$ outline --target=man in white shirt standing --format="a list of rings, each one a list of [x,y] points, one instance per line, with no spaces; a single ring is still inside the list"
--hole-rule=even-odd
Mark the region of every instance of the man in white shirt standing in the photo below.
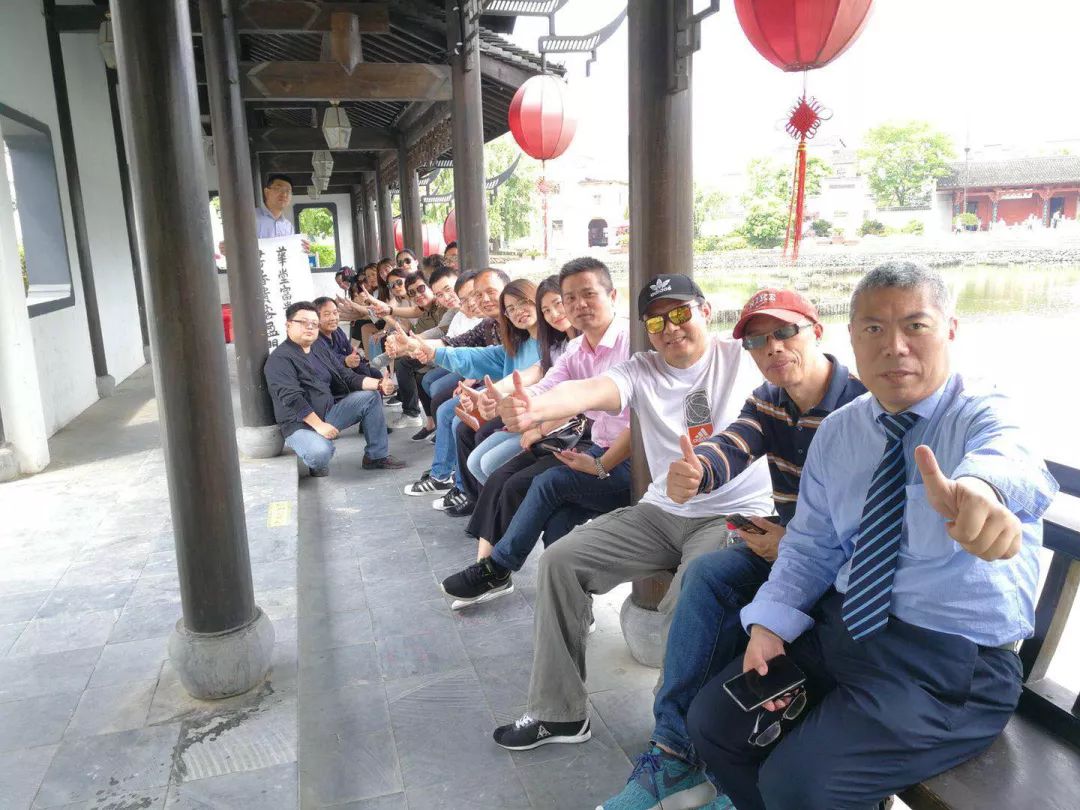
[[[292,182],[287,176],[280,174],[272,174],[268,178],[263,190],[263,204],[256,210],[257,237],[261,239],[293,235],[295,231],[293,223],[284,213],[291,203],[292,195]]]
[[[535,650],[527,713],[520,720],[495,730],[494,741],[509,750],[526,750],[550,743],[579,743],[591,738],[584,673],[589,594],[606,592],[622,583],[677,568],[676,574],[659,610],[669,621],[685,566],[696,557],[728,544],[727,513],[766,515],[772,511],[771,486],[766,466],[760,462],[707,495],[679,504],[668,498],[666,484],[670,458],[682,456],[680,439],[685,436],[696,444],[709,438],[719,427],[729,424],[737,415],[747,393],[760,383],[760,374],[736,341],[708,334],[711,309],[701,290],[687,275],[673,274],[655,277],[639,294],[638,304],[653,351],[638,353],[594,378],[564,382],[535,398],[519,391],[501,411],[509,430],[522,431],[542,422],[592,410],[616,413],[631,407],[640,424],[652,482],[639,504],[606,514],[572,532],[545,551],[540,561],[535,612]]]

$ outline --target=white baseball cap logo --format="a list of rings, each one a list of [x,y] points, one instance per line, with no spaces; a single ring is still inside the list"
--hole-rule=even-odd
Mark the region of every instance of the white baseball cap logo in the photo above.
[[[671,280],[662,278],[651,284],[649,288],[652,296],[655,296],[670,291],[671,287]]]

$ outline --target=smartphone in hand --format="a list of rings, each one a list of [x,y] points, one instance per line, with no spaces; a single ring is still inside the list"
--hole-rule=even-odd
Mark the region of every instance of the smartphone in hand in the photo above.
[[[726,521],[737,529],[744,531],[749,534],[758,535],[764,535],[766,532],[741,514],[731,514],[727,516]]]
[[[806,677],[800,668],[786,655],[780,655],[768,661],[768,672],[762,676],[753,668],[725,682],[722,686],[732,699],[745,711],[749,712],[767,702],[784,696],[805,683]]]

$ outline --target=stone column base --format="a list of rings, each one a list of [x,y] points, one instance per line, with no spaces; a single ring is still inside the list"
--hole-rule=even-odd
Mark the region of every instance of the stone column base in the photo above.
[[[660,668],[663,662],[664,648],[662,637],[663,617],[658,611],[642,608],[633,603],[632,597],[628,596],[621,607],[620,614],[620,622],[625,640],[633,658],[644,666]]]
[[[143,355],[145,363],[150,364],[152,361],[151,347],[148,345],[143,345]]]
[[[99,397],[103,399],[111,397],[115,391],[116,383],[115,378],[110,375],[104,375],[96,379],[97,390]]]
[[[19,476],[20,472],[20,468],[14,452],[12,448],[7,446],[0,446],[0,482],[13,480]]]
[[[252,427],[244,426],[237,428],[236,434],[238,449],[241,455],[247,458],[256,459],[272,458],[280,455],[284,446],[284,441],[280,429],[277,425]]]
[[[208,700],[227,698],[249,691],[263,681],[270,668],[275,635],[271,621],[257,606],[255,618],[245,626],[219,634],[199,634],[188,631],[182,619],[178,621],[168,641],[169,656],[183,686],[192,697]]]

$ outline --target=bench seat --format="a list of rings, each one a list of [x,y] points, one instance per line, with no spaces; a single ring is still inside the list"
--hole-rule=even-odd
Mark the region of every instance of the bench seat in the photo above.
[[[987,751],[968,762],[904,792],[900,797],[914,810],[944,810],[948,808],[1030,810],[1077,810],[1080,806],[1080,751],[1061,739],[1051,735],[1029,718],[1017,713],[1011,720],[1003,733]]]

